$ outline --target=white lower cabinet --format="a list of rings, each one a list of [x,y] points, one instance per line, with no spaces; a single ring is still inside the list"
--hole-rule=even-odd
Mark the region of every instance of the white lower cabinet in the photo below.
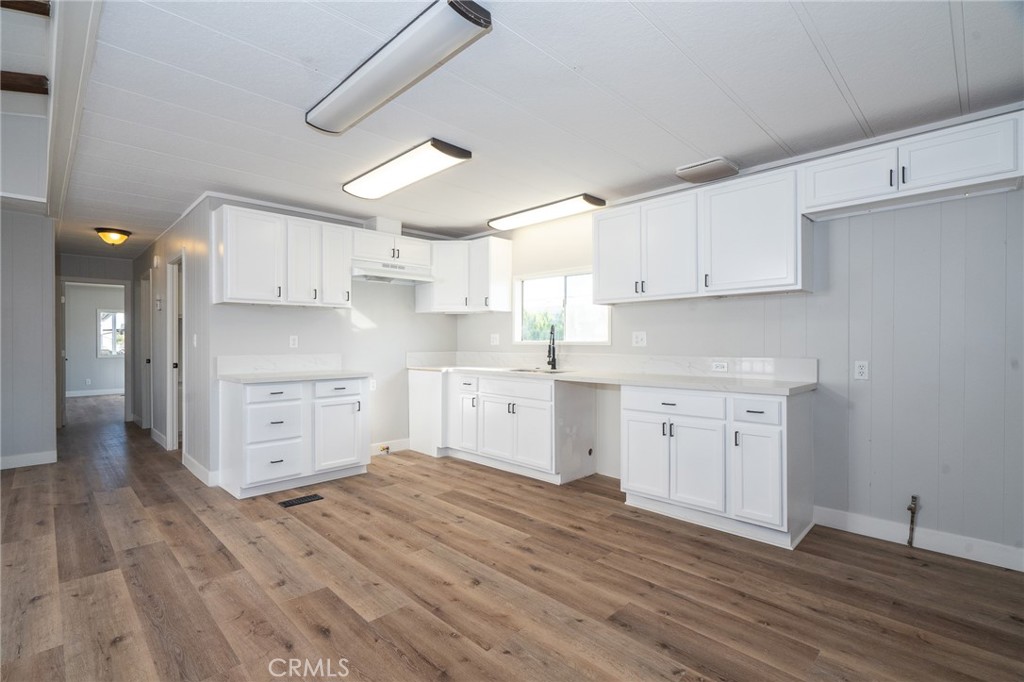
[[[810,398],[805,394],[784,397],[636,387],[621,388],[621,483],[628,504],[792,549],[812,525],[813,508]]]
[[[367,391],[368,376],[332,380],[244,384],[232,381],[221,381],[219,395],[220,421],[220,486],[239,498],[282,490],[365,472],[370,452],[364,395]]]
[[[452,374],[447,381],[445,454],[555,483],[562,483],[595,473],[593,453],[595,395],[589,387],[563,384],[546,379],[510,379]]]

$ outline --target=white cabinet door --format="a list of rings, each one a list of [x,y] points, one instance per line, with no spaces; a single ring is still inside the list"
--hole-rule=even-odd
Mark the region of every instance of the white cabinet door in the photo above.
[[[284,300],[286,256],[286,220],[283,216],[229,206],[224,208],[223,240],[224,298],[229,301],[267,303],[278,303]]]
[[[478,400],[479,420],[479,453],[501,458],[510,461],[514,459],[514,421],[511,412],[511,399],[496,396],[479,396]]]
[[[411,265],[430,267],[431,263],[431,242],[424,240],[412,238],[396,236],[394,237],[395,259],[404,264]]]
[[[416,312],[466,312],[469,304],[469,246],[467,242],[452,242],[434,242],[433,247],[433,258],[432,273],[435,281],[416,286]]]
[[[956,182],[1011,172],[1019,168],[1017,134],[1017,120],[1013,118],[1002,118],[994,121],[984,121],[945,132],[930,134],[918,140],[899,145],[900,180],[903,189],[912,189]]]
[[[845,154],[808,164],[804,168],[804,199],[806,207],[814,207],[879,198],[896,193],[898,187],[897,166],[897,147],[893,145]]]
[[[731,513],[734,517],[764,525],[783,526],[782,491],[782,447],[781,428],[750,426],[745,425],[733,431],[730,496]]]
[[[669,442],[667,433],[668,417],[652,413],[624,410],[622,414],[621,435],[621,486],[624,491],[664,498],[669,498],[670,451]]]
[[[478,399],[476,395],[470,394],[460,394],[459,403],[459,412],[457,418],[457,430],[454,435],[456,448],[472,452],[477,451],[478,443],[477,433],[478,425]]]
[[[318,400],[314,406],[314,470],[318,471],[362,464],[366,463],[369,453],[360,452],[360,430],[362,426],[361,401],[357,398],[348,398],[341,400]]]
[[[321,235],[321,291],[319,295],[321,304],[336,307],[351,307],[352,303],[351,289],[352,275],[351,257],[352,253],[352,235],[350,229],[343,226],[323,224]]]
[[[506,312],[511,311],[512,300],[511,291],[511,241],[494,237],[487,237],[468,242],[469,246],[469,306],[471,310]]]
[[[287,225],[287,302],[292,303],[315,305],[320,303],[321,255],[321,224],[310,220],[288,217]]]
[[[702,227],[704,288],[706,292],[729,291],[734,292],[791,287],[797,283],[797,242],[801,217],[797,209],[795,171],[789,170],[721,184],[702,191],[703,220]]]
[[[641,293],[650,296],[686,295],[697,293],[698,249],[697,197],[696,192],[645,203],[641,208],[643,271]]]
[[[354,229],[353,234],[353,258],[382,262],[391,262],[395,257],[395,235],[364,229]]]
[[[553,471],[553,410],[552,403],[518,399],[513,402],[513,414],[515,426],[515,462],[547,471]]]
[[[717,512],[725,512],[726,463],[725,454],[725,423],[694,419],[687,419],[675,417],[670,425],[671,459],[671,499],[685,504]]]
[[[640,227],[640,208],[636,205],[595,214],[593,220],[594,278],[594,302],[599,303],[636,299],[640,298],[640,285],[642,266]]]

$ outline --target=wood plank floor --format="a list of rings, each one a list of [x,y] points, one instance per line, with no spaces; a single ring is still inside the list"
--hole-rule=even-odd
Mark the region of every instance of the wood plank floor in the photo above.
[[[403,452],[374,459],[367,475],[243,502],[201,483],[136,427],[120,423],[109,399],[79,399],[58,439],[59,463],[1,472],[0,670],[5,681],[342,679],[388,682],[409,680],[1023,680],[1024,668],[1024,574],[826,529],[814,529],[795,552],[781,550],[625,507],[615,480],[596,476],[560,488],[462,462]],[[325,500],[284,510],[273,502],[311,491]],[[282,678],[290,659],[312,666]]]

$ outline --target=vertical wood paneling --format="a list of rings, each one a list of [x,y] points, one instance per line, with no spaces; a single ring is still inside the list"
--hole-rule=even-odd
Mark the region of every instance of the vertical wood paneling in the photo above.
[[[959,533],[963,532],[963,492],[962,481],[964,465],[964,408],[965,354],[964,344],[966,263],[965,250],[967,236],[966,207],[962,200],[942,204],[940,244],[941,260],[939,291],[940,313],[939,348],[939,441],[938,464],[937,525],[948,532]]]
[[[893,432],[892,505],[895,519],[908,518],[905,509],[913,493],[921,496],[921,523],[927,517],[932,528],[937,509],[933,504],[937,497],[937,480],[939,360],[938,348],[939,320],[938,292],[939,288],[939,231],[941,210],[939,204],[903,210],[895,230],[894,323],[893,368],[893,419],[896,426]]]
[[[1024,192],[1017,192],[1006,196],[1007,231],[1006,318],[1006,354],[1004,367],[1006,374],[1004,405],[1004,464],[1003,487],[1003,517],[1005,521],[1002,543],[1024,545],[1024,372],[1022,366],[1024,351],[1024,269]]]
[[[764,357],[783,357],[782,351],[781,296],[765,296],[764,301]]]
[[[892,475],[894,422],[893,404],[894,286],[895,266],[894,240],[895,232],[895,211],[874,214],[872,226],[873,264],[872,307],[870,324],[872,331],[871,386],[871,431],[872,435],[871,470],[870,516],[886,519],[892,519]]]
[[[1006,312],[1006,198],[1003,194],[965,199],[968,237],[966,242],[965,335],[966,361],[965,406],[964,532],[969,536],[996,541],[1002,541],[1003,531],[1004,414],[1001,403],[1005,394]]]
[[[807,303],[809,296],[800,294],[781,297],[780,316],[780,323],[781,331],[780,335],[781,357],[807,357]],[[816,227],[816,235],[821,234],[821,230]]]
[[[870,360],[872,356],[872,336],[871,319],[873,266],[872,251],[873,247],[872,216],[866,215],[851,218],[849,241],[849,360],[847,367],[849,381],[849,511],[860,514],[870,514],[872,444],[871,439],[871,385],[869,381],[852,381],[853,363],[857,360]]]
[[[815,489],[816,503],[833,508],[846,509],[848,505],[848,430],[849,426],[848,411],[849,271],[849,219],[841,219],[818,227],[815,236],[815,256],[817,266],[815,272],[815,294],[807,299],[807,355],[819,358],[819,386],[815,393],[814,415]]]

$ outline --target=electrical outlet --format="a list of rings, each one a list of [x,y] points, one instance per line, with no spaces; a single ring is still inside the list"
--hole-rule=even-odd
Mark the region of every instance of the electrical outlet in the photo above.
[[[728,363],[723,361],[715,361],[711,363],[711,371],[716,372],[728,372]]]
[[[854,361],[854,380],[859,381],[866,381],[870,379],[869,370],[869,362],[865,360]]]
[[[299,337],[296,335],[290,335],[289,338],[289,348],[295,349],[299,347]]]
[[[377,387],[377,383],[376,379],[372,378],[369,381],[369,389],[372,393],[372,391],[376,391]]]
[[[637,347],[644,347],[647,345],[646,332],[644,331],[632,331],[632,346]]]
[[[86,378],[85,380],[85,384],[86,386],[90,386],[92,382],[91,383],[91,378]]]
[[[496,346],[500,344],[500,336],[496,333],[492,333],[490,336],[490,346]]]
[[[193,346],[195,349],[198,345],[198,335],[194,333],[193,338]]]

